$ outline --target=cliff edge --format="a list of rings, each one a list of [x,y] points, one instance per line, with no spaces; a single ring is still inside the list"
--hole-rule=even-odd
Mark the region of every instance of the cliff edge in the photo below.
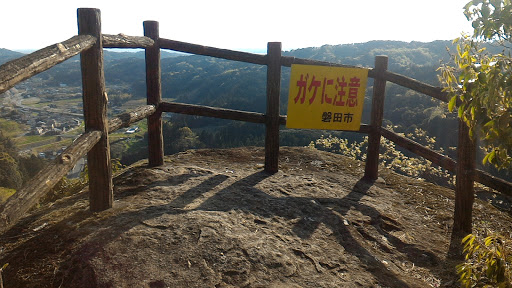
[[[402,176],[383,169],[378,182],[369,183],[362,180],[364,164],[342,156],[310,149],[282,147],[280,151],[280,172],[271,175],[263,172],[264,152],[262,148],[248,147],[222,150],[193,150],[166,157],[164,166],[148,169],[143,162],[134,165],[115,178],[114,208],[98,213],[89,212],[87,190],[37,209],[0,237],[0,265],[10,263],[2,275],[6,287],[308,287],[455,287],[454,261],[448,259],[453,208],[454,191]],[[474,218],[475,225],[491,225],[496,229],[510,230],[511,217],[486,201],[476,200]]]

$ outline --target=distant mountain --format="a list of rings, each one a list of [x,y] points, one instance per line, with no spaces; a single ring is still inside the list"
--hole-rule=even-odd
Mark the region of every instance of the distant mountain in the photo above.
[[[134,52],[124,52],[127,50],[115,49],[114,51],[109,49],[105,49],[104,53],[104,57],[105,61],[110,61],[115,60],[135,58],[136,59],[145,59],[145,53],[143,50]],[[21,57],[28,54],[10,50],[4,48],[0,48],[0,65],[13,59]],[[161,51],[161,59],[183,56],[188,54],[185,53],[177,52]],[[71,59],[78,60],[80,56],[76,56]],[[35,52],[31,50],[27,50],[28,53]]]
[[[265,96],[266,66],[257,65],[202,56],[162,51],[162,87],[163,97],[186,103],[199,104],[261,112],[265,112]],[[283,55],[373,68],[375,55],[387,55],[389,59],[389,70],[438,86],[436,70],[442,62],[448,62],[450,55],[446,49],[454,50],[451,41],[436,41],[427,43],[417,42],[383,41],[372,41],[364,43],[335,45],[299,49],[283,52]],[[114,85],[128,87],[128,92],[136,98],[146,97],[144,51],[130,52],[121,52],[120,48],[114,51],[106,49],[104,55],[107,87]],[[79,56],[72,58],[41,74],[42,79],[47,86],[57,86],[62,83],[71,86],[79,86],[81,82]],[[286,110],[289,69],[284,67],[282,77],[282,113]],[[12,58],[23,54],[2,49],[4,55]],[[404,94],[401,90],[397,92],[395,86],[389,85],[393,93]]]
[[[8,50],[9,49],[0,48],[0,65],[13,59],[21,57],[22,56],[26,54],[24,54],[19,52]]]
[[[161,67],[162,75],[162,90],[163,98],[179,102],[259,112],[265,112],[266,104],[266,67],[264,66],[195,55],[182,55],[162,51]],[[387,55],[389,59],[388,70],[435,85],[439,85],[436,70],[442,62],[448,62],[450,57],[448,50],[455,51],[451,41],[437,41],[426,43],[418,42],[372,41],[365,43],[334,45],[326,45],[318,47],[299,49],[283,52],[285,56],[319,60],[365,67],[373,67],[376,55]],[[430,130],[430,135],[441,136],[443,130],[438,128],[444,125],[437,121],[443,117],[438,108],[439,104],[432,101],[429,96],[424,96],[393,84],[388,84],[387,89],[385,118],[386,124],[402,127],[405,132],[413,132],[416,127]],[[121,52],[105,50],[105,76],[107,87],[111,89],[111,93],[129,93],[135,98],[144,98],[146,93],[144,52]],[[78,56],[71,60],[64,62],[41,74],[41,78],[47,87],[58,87],[61,83],[70,86],[81,86],[81,77]],[[283,68],[281,96],[281,113],[286,114],[290,68]],[[190,126],[210,125],[218,121],[199,117],[197,120],[186,122]],[[365,101],[363,122],[369,123],[370,101]],[[372,89],[371,80],[367,90],[368,100]]]
[[[325,45],[320,47],[308,48],[293,50],[288,53],[295,57],[316,59],[325,61],[341,63],[352,65],[373,66],[374,62],[374,57],[378,55],[388,55],[390,63],[389,70],[393,70],[393,67],[412,65],[419,65],[426,66],[439,64],[439,60],[449,60],[449,55],[447,52],[447,47],[453,47],[451,41],[417,42],[385,41],[372,41],[363,43],[336,45]]]
[[[335,45],[299,49],[283,52],[283,55],[367,67],[373,67],[375,56],[380,55],[387,55],[389,59],[389,70],[422,80],[433,84],[437,83],[435,69],[443,62],[448,62],[450,57],[447,48],[454,50],[451,41],[436,41],[427,43],[417,42],[383,41],[372,41],[364,43]],[[265,67],[256,65],[200,56],[161,50],[163,87],[164,95],[168,98],[182,98],[186,95],[187,102],[199,103],[219,92],[214,83],[222,84],[222,92],[233,94],[239,88],[228,86],[232,83],[247,93],[247,85],[234,84],[236,79],[245,78],[257,81],[255,77],[249,77],[253,73],[259,74],[264,73]],[[145,92],[144,51],[129,52],[125,49],[105,49],[104,55],[107,83],[131,85],[137,97],[143,97]],[[71,85],[80,85],[79,55],[47,71],[45,79],[49,80],[48,85],[57,85],[62,82]],[[0,64],[25,54],[4,49],[0,49]]]

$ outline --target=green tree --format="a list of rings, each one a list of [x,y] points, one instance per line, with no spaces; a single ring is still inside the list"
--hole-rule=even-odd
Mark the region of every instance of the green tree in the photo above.
[[[19,169],[18,164],[18,158],[15,146],[13,142],[0,131],[0,187],[4,187],[8,188],[17,189],[22,185],[23,181],[23,177]]]
[[[168,155],[183,151],[190,149],[202,148],[205,145],[199,140],[199,136],[194,133],[191,129],[183,124],[173,123],[169,122],[165,122],[163,126],[164,144],[164,150],[166,155]]]
[[[440,78],[451,98],[448,106],[452,111],[458,101],[458,116],[466,122],[471,131],[471,135],[478,134],[483,140],[487,152],[483,162],[488,162],[501,169],[509,169],[512,164],[512,62],[509,45],[512,41],[512,6],[510,0],[474,0],[467,3],[464,8],[464,12],[474,29],[472,37],[465,35],[453,41],[457,44],[457,52],[453,55],[454,65],[445,65],[440,68],[441,72]],[[501,53],[489,53],[483,44],[489,44],[501,47]]]
[[[128,93],[113,93],[109,95],[109,104],[111,104],[113,106],[121,106],[127,102],[132,99],[132,95]]]
[[[464,12],[468,20],[472,22],[474,30],[471,37],[466,35],[453,41],[457,44],[457,53],[453,56],[454,66],[446,65],[440,68],[442,81],[451,98],[448,106],[451,111],[459,101],[458,116],[466,122],[472,134],[479,133],[487,149],[487,154],[484,159],[484,163],[489,162],[500,169],[509,169],[512,165],[512,61],[510,46],[512,39],[512,5],[510,0],[474,0],[467,3],[464,8]],[[462,287],[512,287],[511,276],[511,263],[509,239],[494,233],[487,233],[488,235],[482,243],[475,235],[470,234],[463,239],[465,262],[457,266]],[[496,45],[501,48],[501,53],[489,53],[482,44]]]
[[[15,189],[19,189],[23,184],[25,182],[31,179],[39,170],[43,168],[46,163],[45,161],[34,156],[24,157],[19,156],[15,145],[11,139],[3,134],[0,129],[0,187]]]
[[[18,164],[15,158],[8,153],[4,152],[0,152],[0,187],[16,189],[20,188],[22,184],[23,177],[18,168]]]

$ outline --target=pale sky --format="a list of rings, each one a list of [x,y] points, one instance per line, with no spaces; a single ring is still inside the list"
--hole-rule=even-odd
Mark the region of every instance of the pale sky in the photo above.
[[[461,32],[471,32],[471,26],[462,13],[462,8],[469,0],[316,0],[309,1],[297,0],[268,0],[252,1],[230,0],[167,0],[163,1],[145,0],[126,0],[122,1],[102,0],[5,0],[1,5],[0,28],[0,47],[12,50],[29,49],[39,49],[55,43],[63,41],[77,34],[76,11],[79,7],[100,8],[102,17],[102,32],[106,34],[115,34],[122,33],[138,37],[143,34],[142,21],[147,20],[155,20],[160,22],[160,37],[221,48],[241,50],[265,50],[268,42],[278,41],[282,43],[284,50],[334,44],[359,43],[374,40],[392,40],[429,42],[435,40],[450,40],[460,36]]]

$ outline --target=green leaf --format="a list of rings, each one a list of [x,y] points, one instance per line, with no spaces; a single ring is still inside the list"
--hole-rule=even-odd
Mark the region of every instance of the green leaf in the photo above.
[[[473,234],[469,234],[462,239],[462,243],[468,242],[467,241],[471,238],[475,236]]]
[[[490,120],[492,121],[488,121],[484,126],[484,127],[489,128],[493,126],[494,126],[495,122],[494,120]]]
[[[463,119],[464,109],[464,105],[461,105],[458,110],[458,117],[462,119]]]
[[[485,165],[489,160],[490,153],[489,153],[487,154],[486,154],[482,161],[482,164]]]
[[[455,108],[456,101],[458,96],[456,95],[454,96],[453,96],[450,100],[448,104],[448,108],[450,112],[453,112],[454,106]]]
[[[496,151],[494,150],[492,151],[485,156],[483,160],[483,162],[484,166],[487,162],[492,163],[493,159],[495,159],[496,153]]]

